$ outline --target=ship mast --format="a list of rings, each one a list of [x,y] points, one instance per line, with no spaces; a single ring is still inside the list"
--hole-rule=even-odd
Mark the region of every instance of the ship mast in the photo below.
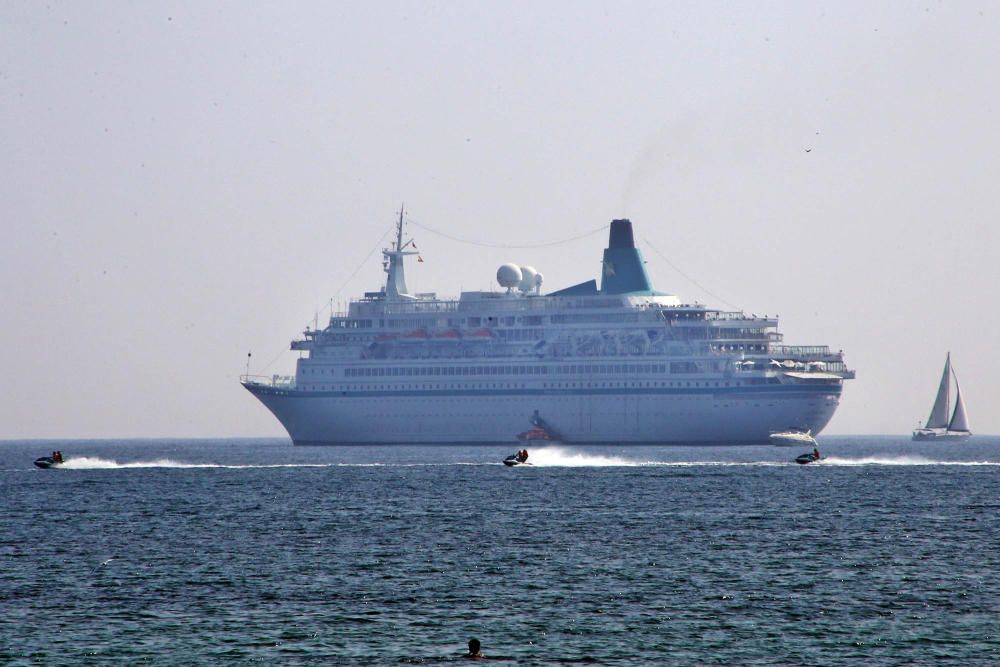
[[[402,239],[404,215],[404,205],[401,206],[397,223],[395,246],[391,249],[383,249],[384,263],[384,269],[387,274],[385,290],[386,298],[394,300],[411,300],[416,298],[408,293],[405,281],[404,263],[403,258],[407,255],[416,255],[416,251],[406,249],[413,241],[408,241],[404,244]]]
[[[402,251],[402,230],[403,226],[404,212],[405,204],[401,204],[397,226],[396,248],[395,246],[396,253]]]

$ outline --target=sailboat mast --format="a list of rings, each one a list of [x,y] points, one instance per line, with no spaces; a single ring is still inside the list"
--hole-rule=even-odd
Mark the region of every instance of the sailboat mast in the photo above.
[[[968,431],[969,429],[967,416],[957,376],[952,369],[952,376],[954,377],[956,388],[956,401],[954,411],[947,427],[949,431]]]
[[[947,356],[945,366],[943,370],[937,394],[930,414],[927,421],[925,428],[929,429],[942,428],[946,428],[949,422],[950,396],[950,382],[952,371],[950,361],[950,351]]]

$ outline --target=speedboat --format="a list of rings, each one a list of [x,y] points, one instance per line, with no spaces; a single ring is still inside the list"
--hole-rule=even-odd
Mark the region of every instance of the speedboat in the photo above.
[[[772,444],[780,446],[803,445],[807,446],[816,444],[816,440],[811,434],[811,430],[805,430],[792,428],[787,430],[774,432],[770,433],[769,438]]]
[[[796,457],[795,462],[799,464],[807,464],[817,462],[823,459],[825,457],[819,456],[812,452],[808,452]]]

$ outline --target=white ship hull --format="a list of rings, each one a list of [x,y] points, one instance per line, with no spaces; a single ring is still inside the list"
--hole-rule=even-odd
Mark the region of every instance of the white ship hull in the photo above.
[[[296,445],[430,443],[481,444],[492,443],[515,443],[536,410],[558,432],[565,443],[678,444],[767,443],[773,430],[791,423],[800,424],[817,434],[828,424],[839,403],[840,387],[784,387],[749,390],[682,392],[555,394],[517,390],[485,396],[443,391],[412,395],[394,393],[366,396],[281,390],[249,383],[246,387],[266,405],[287,430]]]

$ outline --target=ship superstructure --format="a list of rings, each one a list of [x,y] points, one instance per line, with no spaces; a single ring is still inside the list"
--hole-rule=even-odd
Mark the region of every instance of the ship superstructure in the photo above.
[[[542,276],[532,268],[506,264],[496,272],[501,291],[463,292],[457,300],[408,292],[404,272],[404,257],[416,253],[404,238],[401,211],[393,246],[384,250],[385,288],[350,303],[348,312],[332,315],[326,328],[308,329],[290,347],[300,352],[294,377],[243,377],[243,385],[274,413],[296,444],[511,443],[532,423],[545,422],[566,443],[766,443],[772,431],[794,428],[819,433],[831,419],[839,403],[843,380],[855,377],[841,356],[824,345],[792,346],[784,344],[775,318],[690,304],[653,288],[628,220],[613,220],[599,284],[594,280],[542,295]]]

